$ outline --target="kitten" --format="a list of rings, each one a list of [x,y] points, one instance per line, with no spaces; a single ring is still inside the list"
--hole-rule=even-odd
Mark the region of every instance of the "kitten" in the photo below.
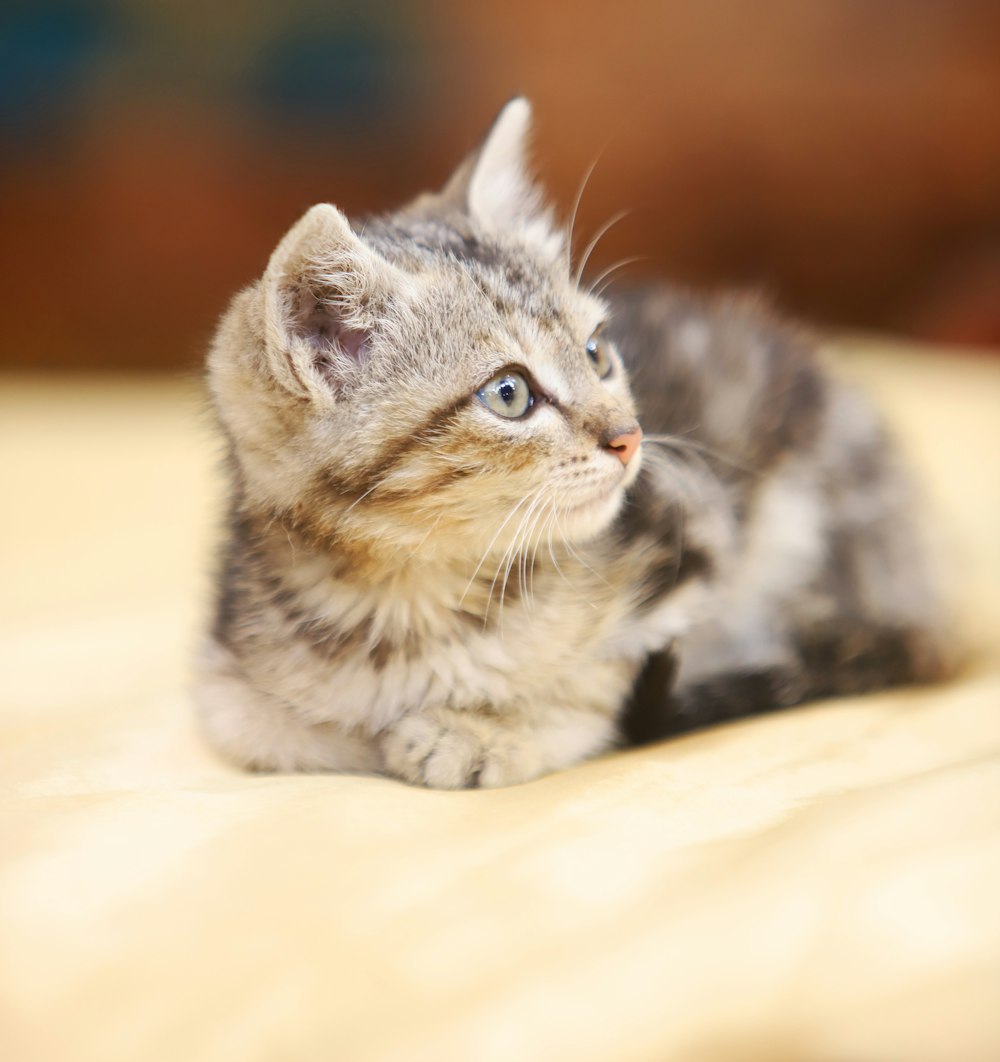
[[[314,206],[280,242],[261,280],[234,298],[208,357],[210,388],[229,454],[231,504],[213,632],[200,661],[198,696],[205,730],[224,756],[255,769],[374,771],[433,787],[503,786],[575,763],[627,738],[644,740],[802,699],[934,677],[943,672],[941,642],[903,480],[874,413],[819,366],[811,342],[746,300],[707,300],[663,290],[632,294],[610,305],[580,285],[570,266],[567,242],[524,172],[529,105],[516,99],[502,111],[486,140],[442,190],[356,229],[331,205]]]

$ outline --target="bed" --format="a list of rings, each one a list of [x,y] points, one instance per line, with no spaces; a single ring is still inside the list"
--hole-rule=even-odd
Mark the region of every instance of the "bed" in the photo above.
[[[495,791],[429,792],[377,777],[244,775],[218,762],[198,738],[186,686],[190,656],[208,600],[211,549],[219,513],[218,453],[195,381],[169,378],[10,377],[0,382],[2,592],[0,604],[0,1057],[9,1060],[390,1060],[394,1062],[719,1059],[984,1060],[1000,1058],[1000,358],[856,339],[832,351],[842,369],[873,391],[915,462],[944,559],[965,661],[950,684],[810,705],[600,759],[524,786]]]

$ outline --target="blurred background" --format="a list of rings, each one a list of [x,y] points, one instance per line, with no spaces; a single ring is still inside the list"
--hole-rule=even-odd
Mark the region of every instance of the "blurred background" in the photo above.
[[[995,0],[646,0],[639,2],[488,0],[408,4],[398,0],[206,3],[202,0],[8,0],[0,8],[0,352],[4,366],[36,370],[119,370],[196,367],[228,296],[259,273],[279,236],[311,203],[331,200],[350,213],[380,211],[442,181],[511,94],[526,93],[535,103],[538,170],[566,215],[588,166],[598,160],[578,211],[578,245],[622,207],[632,212],[604,238],[591,263],[592,276],[623,257],[644,256],[625,276],[659,275],[697,286],[750,285],[765,289],[795,314],[838,328],[887,331],[943,342],[1000,347],[1000,4]]]

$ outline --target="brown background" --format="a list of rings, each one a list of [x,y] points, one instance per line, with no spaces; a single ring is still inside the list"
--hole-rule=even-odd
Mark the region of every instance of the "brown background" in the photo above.
[[[227,297],[260,271],[280,233],[312,202],[328,199],[352,213],[383,209],[444,178],[507,97],[523,91],[536,103],[538,169],[567,213],[586,169],[598,159],[578,213],[578,244],[622,207],[632,211],[603,241],[593,259],[592,276],[622,257],[645,256],[624,277],[656,274],[699,285],[748,284],[764,287],[795,313],[834,325],[891,330],[934,340],[1000,345],[1000,4],[989,0],[723,0],[604,3],[480,2],[330,4],[309,2],[204,4],[183,0],[83,4],[37,0],[0,11],[0,357],[6,365],[38,369],[139,369],[195,366]]]

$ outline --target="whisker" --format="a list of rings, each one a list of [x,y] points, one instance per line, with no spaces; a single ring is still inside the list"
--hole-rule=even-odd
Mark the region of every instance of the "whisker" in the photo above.
[[[552,537],[557,514],[554,502],[550,499],[549,504],[551,512],[547,526],[547,535],[548,551],[554,567],[563,580],[568,585],[569,581],[558,562],[554,551]]]
[[[540,543],[540,537],[537,533],[540,522],[546,514],[547,498],[542,498],[544,504],[538,508],[533,522],[526,537],[526,546],[533,540],[534,543],[529,560],[526,547],[524,562],[527,583],[525,590],[529,607],[534,609],[534,581],[538,547]]]
[[[382,485],[385,480],[385,476],[375,483],[357,498],[341,515],[341,517],[345,516],[349,513],[362,501]]]
[[[530,597],[528,589],[528,574],[527,563],[530,540],[535,524],[539,503],[543,501],[543,496],[540,489],[537,498],[529,509],[525,520],[522,524],[523,531],[517,557],[517,563],[518,581],[527,606],[531,607],[533,603]],[[503,604],[503,595],[506,585],[506,580],[501,595],[501,604]]]
[[[670,486],[677,489],[666,491],[667,495],[677,502],[677,494],[690,505],[700,507],[703,511],[728,510],[728,505],[724,497],[722,484],[700,456],[695,453],[675,453],[675,456],[699,462],[701,473],[696,475],[683,461],[678,461],[664,453],[650,449],[646,454],[652,468],[658,468],[667,475]],[[716,488],[711,493],[709,488]]]
[[[697,451],[731,466],[749,475],[759,477],[763,474],[759,470],[751,468],[737,461],[728,455],[696,441],[682,436],[666,434],[645,434],[642,441],[683,449]]]
[[[431,525],[427,532],[420,541],[414,548],[414,552],[419,551],[426,543],[428,539],[437,529],[441,522],[444,516],[444,513],[440,513]]]
[[[600,241],[612,227],[625,218],[631,211],[623,210],[612,216],[598,231],[586,248],[574,279],[574,283],[579,286],[585,269],[591,255]]]
[[[536,522],[537,533],[534,536],[534,546],[532,554],[530,567],[531,575],[531,589],[532,601],[534,601],[534,583],[538,560],[538,552],[541,545],[544,533],[548,526],[549,520],[548,512],[550,505],[550,499],[546,498],[545,505],[540,512],[539,518]]]
[[[502,620],[505,589],[511,566],[517,554],[517,546],[521,530],[525,522],[526,514],[522,514],[521,519],[512,539],[499,562],[491,584],[483,621],[485,629],[492,600],[493,593],[502,568],[504,568],[504,577],[500,600],[501,626]],[[531,499],[536,499],[544,488],[543,485],[522,499],[522,503]]]
[[[613,273],[620,269],[636,263],[649,260],[649,255],[638,255],[622,259],[606,269],[589,285],[589,290],[591,294],[601,295],[608,285],[603,286],[598,292],[596,289],[601,282],[609,279]]]
[[[467,262],[457,259],[456,260],[466,274],[473,287],[482,298],[488,309],[491,316],[495,317],[499,315],[497,310],[494,304],[473,274]]]
[[[513,506],[507,516],[499,526],[491,539],[467,584],[459,601],[459,606],[461,606],[486,559],[503,530],[517,511],[532,495],[526,494]]]
[[[566,258],[566,265],[567,273],[572,273],[572,259],[574,227],[585,190],[599,160],[600,154],[592,160],[588,167],[579,186],[574,202],[567,231]]]

